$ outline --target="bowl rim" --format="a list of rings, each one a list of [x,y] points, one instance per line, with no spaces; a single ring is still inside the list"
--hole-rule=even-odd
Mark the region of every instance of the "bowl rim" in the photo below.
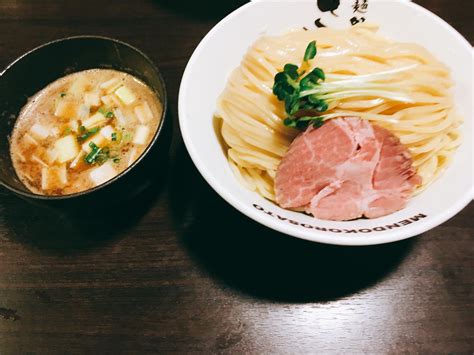
[[[66,200],[84,196],[94,193],[107,187],[115,182],[127,174],[142,161],[156,143],[163,129],[167,111],[168,101],[166,85],[162,75],[158,68],[150,58],[145,53],[134,46],[120,40],[114,38],[98,35],[75,35],[49,41],[33,48],[18,57],[6,66],[4,70],[0,72],[0,80],[2,80],[3,75],[15,65],[28,56],[46,47],[60,43],[73,40],[88,40],[86,39],[109,41],[127,47],[136,52],[146,60],[150,66],[155,71],[164,96],[159,98],[162,105],[162,111],[159,124],[151,141],[140,156],[127,168],[111,179],[95,187],[82,191],[65,195],[42,195],[34,193],[30,191],[22,191],[0,180],[0,186],[4,186],[7,190],[24,197],[36,200],[45,200],[49,201],[56,200]]]
[[[474,195],[474,183],[471,187],[471,191],[466,191],[464,198],[460,199],[448,209],[419,225],[415,225],[406,231],[398,231],[394,230],[378,235],[362,235],[355,238],[347,238],[337,235],[322,234],[315,230],[306,230],[298,231],[283,223],[265,218],[266,214],[261,214],[257,211],[227,190],[212,174],[203,167],[202,160],[192,139],[193,132],[189,129],[186,123],[187,115],[184,107],[187,100],[187,84],[190,79],[190,73],[194,66],[198,56],[203,52],[205,46],[213,37],[227,22],[232,20],[250,7],[257,6],[270,1],[251,1],[235,10],[220,21],[208,32],[198,45],[192,54],[183,74],[179,90],[178,110],[179,114],[179,124],[184,143],[194,164],[207,183],[227,202],[236,209],[253,220],[272,229],[290,236],[314,242],[344,246],[363,246],[383,244],[399,241],[417,236],[434,228],[445,222],[458,213],[470,203]],[[466,48],[473,52],[470,43],[458,31],[437,15],[423,7],[410,1],[386,0],[390,2],[398,3],[412,8],[413,11],[421,11],[436,21],[440,27],[452,34],[465,44]],[[289,0],[278,0],[278,2],[292,2]],[[303,2],[310,0],[299,0]]]

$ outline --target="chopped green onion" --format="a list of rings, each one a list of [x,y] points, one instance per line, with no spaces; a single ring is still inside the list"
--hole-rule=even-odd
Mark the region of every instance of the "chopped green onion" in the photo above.
[[[77,140],[80,142],[87,140],[90,137],[98,132],[99,132],[99,127],[96,127],[89,130],[86,130],[84,126],[82,126],[80,127],[80,131],[82,134],[77,137]]]
[[[106,162],[110,157],[110,151],[109,147],[105,147],[101,149],[97,156],[95,160],[95,162],[101,165],[102,164]]]
[[[110,151],[109,147],[108,147],[101,148],[95,144],[94,142],[90,142],[89,147],[91,148],[91,152],[90,152],[86,155],[84,159],[86,163],[91,164],[97,164],[101,165],[107,161],[110,157]]]
[[[103,107],[102,107],[98,109],[98,112],[105,116],[107,118],[112,118],[114,117],[114,113],[111,111]]]
[[[128,131],[124,131],[122,135],[122,141],[123,143],[127,143],[131,141],[133,137],[133,135],[129,132]]]
[[[86,163],[90,164],[94,164],[97,158],[97,157],[101,150],[101,148],[97,146],[94,142],[90,142],[89,145],[90,149],[91,147],[91,152],[86,155],[84,159]]]

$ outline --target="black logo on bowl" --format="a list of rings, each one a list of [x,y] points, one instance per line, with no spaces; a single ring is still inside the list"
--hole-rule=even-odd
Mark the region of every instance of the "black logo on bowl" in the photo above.
[[[369,0],[353,0],[351,7],[355,15],[349,20],[351,25],[353,26],[359,23],[362,23],[366,21],[366,17],[361,16],[367,13],[368,9]],[[333,16],[339,16],[334,12],[340,7],[340,0],[318,0],[317,5],[320,11],[325,12],[330,11]],[[315,20],[314,23],[317,28],[328,27],[321,21],[321,17]]]
[[[321,18],[317,18],[319,19],[316,19],[314,23],[315,23],[316,27],[321,28],[326,27],[326,25],[325,25],[321,22]]]
[[[340,234],[340,233],[347,234],[362,234],[369,233],[386,231],[390,230],[397,229],[410,224],[415,223],[423,219],[428,217],[427,215],[420,213],[409,218],[399,221],[395,223],[378,226],[373,228],[351,229],[330,228],[322,227],[310,224],[303,223],[293,220],[289,219],[271,211],[269,211],[257,204],[253,204],[254,208],[270,216],[287,223],[300,226],[307,229],[312,229],[320,231],[333,233]]]
[[[362,17],[358,18],[355,16],[350,19],[351,25],[353,25],[353,26],[359,23],[362,23],[366,21],[365,17]]]
[[[368,0],[355,0],[355,1],[352,7],[354,11],[352,12],[356,13],[357,12],[362,13],[366,13],[368,9]]]
[[[317,5],[320,10],[320,11],[325,12],[329,11],[333,13],[334,15],[334,11],[338,8],[340,4],[340,0],[318,0],[317,3]]]

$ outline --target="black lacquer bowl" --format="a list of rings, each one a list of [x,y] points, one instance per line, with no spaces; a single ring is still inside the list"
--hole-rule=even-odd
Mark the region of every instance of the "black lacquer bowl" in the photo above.
[[[170,140],[170,127],[166,119],[167,99],[165,84],[158,69],[146,55],[137,49],[123,42],[113,39],[96,36],[79,36],[52,41],[34,49],[21,56],[8,66],[0,75],[0,184],[17,195],[30,201],[48,205],[53,207],[76,206],[93,203],[120,201],[136,195],[151,185],[156,178],[164,164],[163,160],[166,159]],[[163,106],[163,112],[159,126],[150,144],[139,158],[127,169],[112,179],[97,187],[78,193],[61,196],[47,196],[34,194],[20,181],[14,169],[10,155],[10,138],[17,117],[29,98],[52,82],[68,74],[94,68],[114,69],[128,73],[145,82],[157,95]]]

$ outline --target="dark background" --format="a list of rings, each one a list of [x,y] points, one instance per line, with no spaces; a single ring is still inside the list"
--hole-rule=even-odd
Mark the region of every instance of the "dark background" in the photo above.
[[[29,49],[50,40],[76,34],[98,34],[118,38],[140,48],[157,63],[167,83],[174,133],[170,162],[159,166],[165,178],[141,198],[119,208],[111,206],[85,218],[72,220],[65,215],[56,216],[28,204],[0,189],[0,353],[117,353],[127,351],[141,352],[308,353],[323,352],[356,353],[445,352],[470,353],[474,350],[473,289],[474,204],[443,225],[419,237],[389,245],[360,248],[344,248],[315,244],[284,236],[258,225],[226,204],[201,178],[184,148],[177,124],[177,92],[183,70],[194,48],[211,27],[244,1],[221,1],[219,6],[212,1],[91,0],[72,1],[0,0],[0,68]],[[443,17],[474,43],[473,1],[420,0],[417,2]]]

